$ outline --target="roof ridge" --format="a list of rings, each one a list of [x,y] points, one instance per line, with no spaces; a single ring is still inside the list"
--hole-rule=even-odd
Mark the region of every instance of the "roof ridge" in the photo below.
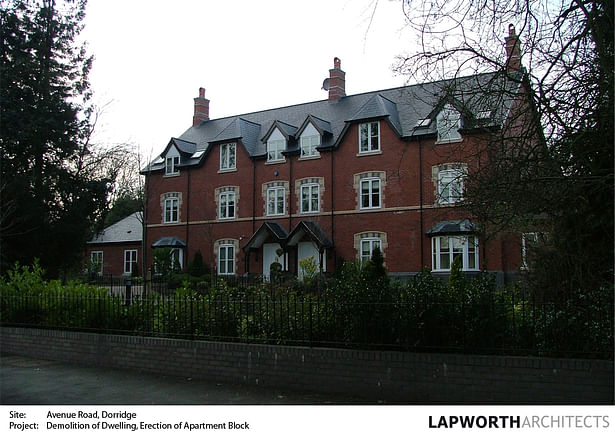
[[[424,87],[441,83],[480,77],[480,76],[493,75],[497,73],[497,71],[490,72],[486,72],[470,75],[450,78],[421,83],[409,84],[388,88],[381,89],[362,92],[341,97],[340,101],[351,99],[351,98],[364,96],[370,94],[378,94],[384,92],[389,92],[397,90],[408,89],[418,87]],[[272,107],[267,109],[257,110],[212,119],[202,122],[205,124],[215,121],[221,121],[226,119],[239,118],[256,114],[286,109],[294,107],[304,106],[321,103],[339,104],[338,102],[332,103],[327,99],[320,100],[316,100],[282,106]],[[390,101],[392,101],[383,95],[382,97]]]

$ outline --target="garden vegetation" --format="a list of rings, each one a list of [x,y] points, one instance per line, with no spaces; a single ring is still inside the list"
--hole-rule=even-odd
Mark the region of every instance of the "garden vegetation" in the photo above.
[[[524,292],[522,283],[498,287],[493,276],[484,272],[468,279],[456,263],[448,281],[425,271],[406,281],[392,280],[387,276],[376,255],[374,261],[363,263],[345,263],[338,274],[332,277],[314,276],[310,282],[256,283],[249,285],[234,285],[220,278],[201,281],[197,288],[188,282],[173,291],[156,291],[145,282],[145,293],[128,299],[123,295],[114,295],[108,289],[81,283],[62,284],[58,281],[46,281],[40,265],[14,267],[0,283],[2,325],[199,339],[297,345],[388,349],[415,351],[557,356],[613,359],[613,288],[604,288],[569,300],[562,304],[540,303]]]

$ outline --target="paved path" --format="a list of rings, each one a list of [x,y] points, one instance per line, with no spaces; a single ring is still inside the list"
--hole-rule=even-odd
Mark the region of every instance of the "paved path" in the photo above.
[[[244,404],[371,404],[358,398],[325,395],[268,389],[263,387],[225,384],[171,376],[164,376],[125,370],[81,366],[55,361],[42,360],[19,356],[0,355],[0,404],[45,405],[102,405],[106,404],[127,405],[179,405],[216,404],[221,405]]]

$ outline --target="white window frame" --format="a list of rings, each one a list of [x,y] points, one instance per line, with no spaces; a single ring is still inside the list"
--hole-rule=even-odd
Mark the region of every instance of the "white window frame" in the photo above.
[[[183,268],[183,248],[175,248],[170,251],[171,260],[171,267],[174,269],[182,270]]]
[[[461,255],[462,261],[462,271],[479,271],[479,242],[476,236],[471,235],[469,236],[436,236],[431,238],[432,256],[432,271],[450,271],[454,260],[456,256]],[[446,259],[447,264],[443,266],[443,259]],[[446,246],[442,243],[446,240]],[[471,268],[471,262],[475,263]]]
[[[458,130],[461,128],[461,115],[457,110],[450,105],[446,104],[437,116],[436,120],[437,136],[437,142],[444,143],[457,141],[461,140],[461,135]]]
[[[266,207],[266,216],[282,216],[285,214],[286,190],[284,186],[275,186],[267,188],[266,197],[267,204]],[[279,210],[280,202],[281,200],[281,211]]]
[[[236,169],[236,143],[228,143],[220,145],[220,171],[228,171]]]
[[[286,147],[286,141],[282,139],[270,139],[267,143],[267,162],[278,162],[286,160],[282,153]]]
[[[452,169],[446,169],[438,171],[437,189],[438,191],[438,204],[453,204],[463,200],[464,176],[464,171],[460,168],[456,168]]]
[[[103,273],[104,257],[104,251],[91,251],[90,258],[91,265],[92,264],[96,264],[98,266],[98,270],[96,271],[98,275],[102,275]]]
[[[235,275],[235,246],[232,244],[221,244],[218,248],[218,275]],[[230,251],[231,255],[228,255]],[[223,251],[224,253],[224,259],[223,256]]]
[[[301,136],[300,141],[301,154],[300,157],[302,158],[319,157],[320,153],[318,152],[317,147],[321,145],[321,140],[320,135],[310,135],[308,136]]]
[[[300,187],[300,213],[315,213],[320,211],[320,185],[317,183],[309,183],[307,184],[302,184]],[[306,199],[308,207],[304,207],[305,204],[304,199]],[[317,200],[316,201],[316,206],[314,207],[313,199]]]
[[[522,234],[522,269],[528,270],[529,268],[527,261],[528,250],[530,249],[530,245],[535,245],[539,242],[539,238],[544,235],[543,233],[535,232],[527,232]]]
[[[171,157],[166,157],[165,162],[165,174],[168,175],[175,175],[179,173],[179,169],[177,168],[179,164],[180,157],[178,156],[169,156]]]
[[[236,216],[236,191],[225,191],[219,193],[218,204],[218,219],[223,220],[230,219],[234,219]]]
[[[382,207],[382,182],[381,178],[377,177],[370,177],[366,178],[359,179],[359,201],[360,209],[365,210],[374,209],[378,209]],[[374,206],[374,196],[377,192],[377,200],[378,204]],[[363,200],[366,195],[368,199],[368,204],[365,206]],[[368,188],[367,190],[367,194],[364,194],[364,184],[367,184]],[[375,182],[379,183],[377,189],[374,189],[374,184]]]
[[[370,121],[372,122],[363,123],[359,124],[359,154],[375,153],[380,151],[380,134],[379,121]]]
[[[137,259],[138,251],[135,249],[132,249],[128,250],[124,250],[124,274],[125,274],[129,275],[133,273],[134,269],[133,265],[137,265]]]
[[[171,196],[164,199],[164,223],[177,223],[179,220],[179,198],[176,196]]]
[[[370,237],[366,238],[362,238],[359,243],[359,258],[361,262],[369,261],[372,257],[374,249],[378,247],[382,253],[382,239],[378,237]],[[367,244],[368,247],[366,251],[364,248],[364,244]]]

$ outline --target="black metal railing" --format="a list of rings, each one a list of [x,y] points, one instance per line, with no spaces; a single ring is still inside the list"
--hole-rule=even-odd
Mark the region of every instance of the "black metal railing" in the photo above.
[[[161,281],[130,281],[130,292],[126,291],[126,281],[110,281],[95,294],[3,294],[0,308],[0,322],[5,326],[33,327],[124,334],[295,345],[390,349],[421,351],[584,357],[613,359],[613,306],[541,303],[525,300],[503,302],[494,298],[474,303],[444,303],[426,298],[410,298],[401,294],[391,297],[385,302],[352,302],[322,294],[285,294],[266,291],[261,287],[248,291],[242,289],[219,291],[212,287],[207,294],[186,290],[169,294]]]

